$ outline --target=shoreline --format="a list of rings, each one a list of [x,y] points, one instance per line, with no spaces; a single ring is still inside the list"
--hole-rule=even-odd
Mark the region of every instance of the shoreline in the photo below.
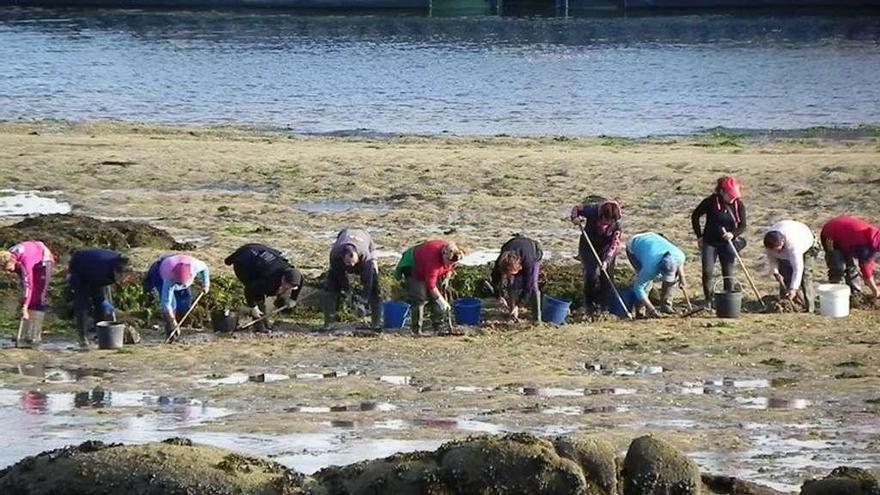
[[[285,136],[293,138],[330,138],[385,141],[399,139],[507,139],[570,141],[618,140],[622,143],[642,143],[669,140],[733,140],[818,139],[841,140],[880,138],[880,122],[845,125],[820,125],[796,128],[730,128],[721,126],[699,129],[686,133],[653,134],[636,136],[605,134],[510,134],[502,132],[481,134],[460,134],[444,131],[432,133],[413,133],[389,131],[379,131],[363,128],[308,132],[298,131],[286,126],[241,122],[234,123],[216,122],[195,122],[187,123],[139,121],[120,119],[83,119],[41,118],[0,119],[0,129],[21,126],[62,126],[69,130],[92,127],[123,130],[127,127],[131,133],[138,130],[177,133],[201,131],[206,132],[229,132],[259,136]]]

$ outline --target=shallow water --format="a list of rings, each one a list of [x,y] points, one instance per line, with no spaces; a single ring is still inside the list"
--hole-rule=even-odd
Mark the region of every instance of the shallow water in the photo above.
[[[795,128],[880,122],[880,50],[880,19],[875,15],[823,16],[790,16],[764,12],[755,16],[711,15],[591,18],[429,17],[406,15],[299,15],[286,12],[187,12],[87,10],[33,10],[9,8],[0,11],[0,119],[34,118],[109,119],[173,123],[250,123],[309,133],[360,134],[403,133],[619,135],[630,136],[686,132],[718,126],[737,128]]]
[[[58,193],[51,193],[32,191],[0,190],[0,216],[20,216],[40,214],[63,214],[68,213],[72,210],[70,204],[49,196],[56,196]]]

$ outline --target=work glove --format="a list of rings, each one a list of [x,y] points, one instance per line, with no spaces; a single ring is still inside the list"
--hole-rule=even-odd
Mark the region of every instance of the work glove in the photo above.
[[[102,301],[101,306],[102,311],[106,314],[110,314],[114,312],[115,310],[114,306],[113,306],[109,301],[106,300]]]
[[[258,306],[255,306],[250,309],[249,314],[252,317],[256,319],[262,318],[263,314],[264,313],[260,310]]]
[[[296,300],[290,298],[280,297],[274,300],[273,304],[275,308],[279,310],[286,309],[291,309],[295,308],[296,304]]]
[[[441,312],[446,313],[450,311],[451,307],[444,297],[440,296],[442,297],[437,298],[436,303],[437,307],[439,308]]]

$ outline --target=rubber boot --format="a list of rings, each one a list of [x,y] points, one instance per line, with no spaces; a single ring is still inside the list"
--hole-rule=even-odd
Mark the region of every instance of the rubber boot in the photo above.
[[[324,321],[324,327],[325,331],[329,331],[335,322],[336,324],[339,293],[326,291],[322,301]]]
[[[663,282],[662,284],[659,299],[660,297],[660,306],[659,311],[663,313],[669,314],[673,314],[675,311],[672,302],[672,290],[676,283],[671,283]]]
[[[26,320],[20,320],[21,330],[20,335],[20,339],[16,343],[17,347],[25,348],[31,346],[30,331],[30,324],[31,320],[30,319]]]
[[[411,331],[413,335],[418,336],[423,335],[423,327],[424,319],[425,303],[416,302],[410,307],[412,308],[411,321]]]
[[[39,345],[41,342],[42,330],[45,317],[45,311],[30,311],[29,328],[28,339],[31,344],[35,346]]]

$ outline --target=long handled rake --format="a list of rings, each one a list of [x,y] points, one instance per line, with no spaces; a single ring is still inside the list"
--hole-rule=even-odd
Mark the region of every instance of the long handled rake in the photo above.
[[[581,226],[580,230],[583,237],[589,246],[592,253],[602,272],[608,281],[619,303],[625,312],[628,319],[632,320],[633,316],[624,302],[615,285],[613,280],[602,263],[597,251],[588,236],[583,226]]]
[[[180,333],[181,326],[190,315],[205,294],[205,292],[201,292],[197,297],[183,317],[180,319],[175,327],[165,340],[165,344],[171,343]]]

